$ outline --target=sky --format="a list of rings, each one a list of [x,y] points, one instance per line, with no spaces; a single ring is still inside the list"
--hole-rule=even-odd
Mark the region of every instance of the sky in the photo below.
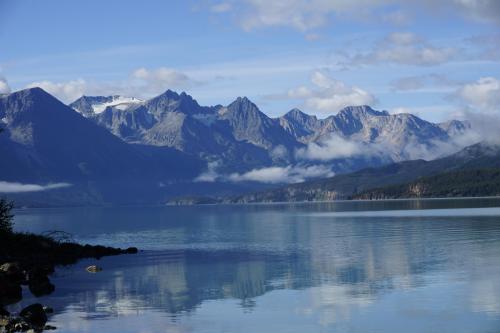
[[[7,93],[29,87],[39,86],[68,104],[82,95],[104,95],[119,94],[133,97],[150,98],[168,89],[187,92],[203,105],[228,104],[239,96],[248,96],[265,113],[273,117],[282,115],[294,107],[323,118],[336,113],[344,106],[366,104],[392,113],[409,112],[434,122],[466,117],[470,114],[491,114],[497,112],[500,99],[500,0],[411,0],[403,1],[381,0],[244,0],[131,1],[103,0],[70,1],[0,0],[0,93]]]

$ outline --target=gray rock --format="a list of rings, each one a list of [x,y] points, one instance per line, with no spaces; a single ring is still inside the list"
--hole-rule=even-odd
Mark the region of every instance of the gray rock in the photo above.
[[[102,271],[102,268],[98,266],[94,265],[93,265],[86,267],[86,271],[90,273],[96,273]]]
[[[0,266],[0,273],[3,273],[5,277],[6,277],[12,282],[16,282],[20,283],[25,280],[25,274],[18,263],[4,263],[4,264]]]

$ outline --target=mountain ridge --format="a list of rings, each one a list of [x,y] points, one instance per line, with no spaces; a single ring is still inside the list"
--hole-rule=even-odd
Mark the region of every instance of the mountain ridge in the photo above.
[[[337,157],[321,156],[322,161],[330,161],[334,172],[352,171],[370,165],[381,165],[389,161],[395,162],[418,158],[431,153],[433,158],[445,154],[444,148],[458,150],[463,147],[457,145],[454,139],[471,129],[470,124],[456,120],[441,124],[434,124],[410,114],[390,114],[386,111],[377,111],[366,105],[345,107],[336,114],[321,119],[307,114],[296,108],[279,117],[271,118],[259,109],[257,105],[246,97],[239,97],[226,106],[202,106],[193,98],[185,92],[179,93],[167,89],[163,94],[125,108],[107,107],[102,113],[89,117],[98,124],[127,142],[170,147],[192,154],[212,162],[217,162],[222,171],[234,172],[249,171],[255,168],[261,168],[301,163],[312,164],[297,156],[297,151],[327,147],[338,137],[364,146],[377,145],[384,148],[379,151],[380,158],[362,159],[356,156],[342,158],[349,161],[347,169],[338,166]],[[69,105],[75,108],[81,103],[77,100]],[[234,163],[242,158],[244,163]]]
[[[79,114],[40,88],[31,88],[0,97],[0,118],[3,122],[3,131],[0,135],[0,154],[5,162],[0,164],[0,172],[3,181],[27,183],[46,183],[63,182],[75,185],[74,191],[91,192],[110,192],[110,196],[121,195],[118,190],[142,186],[138,183],[143,182],[152,188],[157,188],[160,182],[166,183],[190,180],[202,171],[205,166],[203,161],[179,151],[166,147],[146,147],[126,143],[105,129]],[[116,191],[110,187],[116,187]]]

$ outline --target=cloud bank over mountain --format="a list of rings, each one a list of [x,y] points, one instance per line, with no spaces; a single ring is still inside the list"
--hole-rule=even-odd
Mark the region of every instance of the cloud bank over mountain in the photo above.
[[[477,81],[468,83],[462,86],[457,92],[457,96],[472,109],[484,112],[500,113],[500,80],[493,77],[481,77]]]
[[[11,92],[11,89],[6,79],[2,77],[0,77],[0,94],[7,94]]]
[[[288,97],[293,99],[302,100],[306,107],[324,114],[331,114],[348,106],[355,105],[372,105],[376,103],[376,98],[365,90],[355,86],[350,86],[343,82],[333,78],[326,73],[321,71],[315,71],[311,77],[312,88],[305,86],[301,86],[288,91]]]

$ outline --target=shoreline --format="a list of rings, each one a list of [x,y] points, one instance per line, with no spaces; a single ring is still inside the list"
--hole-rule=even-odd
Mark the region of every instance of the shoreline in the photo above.
[[[234,206],[257,205],[272,205],[303,204],[326,203],[359,202],[401,201],[424,201],[447,200],[463,200],[486,199],[500,199],[500,196],[465,196],[463,197],[418,197],[396,198],[388,198],[380,199],[376,198],[372,199],[348,199],[326,200],[296,201],[273,201],[251,202],[242,203],[238,202],[197,203],[175,203],[128,205],[99,205],[77,206],[68,205],[68,206],[31,206],[13,207],[13,213],[21,213],[27,210],[41,210],[54,209],[54,210],[70,208],[82,209],[89,208],[151,208],[174,207],[211,206]]]
[[[55,327],[45,324],[48,320],[47,315],[54,311],[38,303],[29,305],[17,314],[10,314],[4,307],[20,302],[23,297],[23,289],[28,289],[35,298],[48,295],[55,291],[56,286],[50,282],[49,276],[54,273],[56,268],[72,265],[83,259],[99,259],[103,257],[138,253],[138,249],[134,247],[124,249],[97,245],[79,244],[60,236],[57,240],[54,235],[48,236],[17,232],[13,233],[0,233],[0,332],[23,332],[31,330],[37,332],[56,329]],[[95,273],[100,271],[99,266],[89,266],[86,273]]]

